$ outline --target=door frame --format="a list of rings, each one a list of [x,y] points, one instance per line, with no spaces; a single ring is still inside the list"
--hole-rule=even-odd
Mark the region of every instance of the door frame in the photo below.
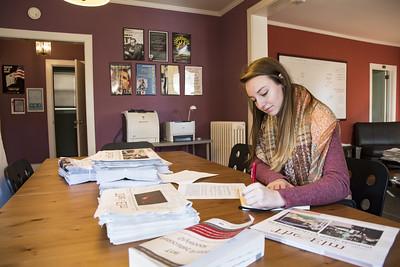
[[[93,39],[91,34],[79,34],[55,32],[24,30],[9,28],[0,28],[0,37],[13,38],[25,39],[62,41],[66,42],[83,43],[84,45],[85,78],[86,106],[87,131],[88,149],[88,154],[91,155],[96,153],[95,127],[94,112],[94,96],[93,73]],[[49,157],[53,158],[57,156],[51,153],[49,148]]]
[[[396,108],[397,86],[397,66],[393,65],[370,63],[370,69],[369,73],[370,77],[369,104],[369,122],[372,122],[372,106],[373,78],[373,70],[385,70],[389,72],[389,77],[390,89],[389,93],[390,97],[389,96],[390,101],[389,106],[389,114],[387,121],[390,122],[396,121],[396,112],[397,108]]]

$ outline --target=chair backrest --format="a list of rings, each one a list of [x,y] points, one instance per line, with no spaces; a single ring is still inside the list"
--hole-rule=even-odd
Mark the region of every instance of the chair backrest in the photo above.
[[[350,176],[350,188],[352,193],[352,197],[355,202],[358,209],[380,216],[382,215],[383,208],[387,186],[389,178],[389,173],[387,167],[378,161],[362,159],[346,158]]]
[[[139,141],[141,142],[127,142],[113,143],[109,143],[102,146],[101,150],[113,150],[130,149],[149,148],[150,148],[154,149],[154,145],[149,142],[143,141]]]
[[[26,160],[25,159],[21,159],[14,162],[8,166],[4,169],[4,173],[8,184],[10,188],[12,193],[15,193],[25,182],[33,173],[34,172],[32,167],[30,163]]]
[[[245,144],[237,144],[232,147],[229,160],[228,167],[241,171],[245,172],[249,172],[249,153],[250,155],[249,149],[249,145]]]

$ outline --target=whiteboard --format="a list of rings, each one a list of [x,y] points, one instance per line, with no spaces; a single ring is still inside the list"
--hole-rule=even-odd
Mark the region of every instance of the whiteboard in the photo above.
[[[346,84],[347,64],[343,62],[324,60],[290,56],[284,55],[279,55],[279,60],[288,72],[293,82],[304,86],[319,100],[328,106],[334,113],[338,119],[346,119]]]

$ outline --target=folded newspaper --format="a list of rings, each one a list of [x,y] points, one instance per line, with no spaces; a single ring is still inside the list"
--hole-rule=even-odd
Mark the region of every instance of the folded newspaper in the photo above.
[[[246,266],[264,256],[264,235],[254,230],[246,229],[253,221],[253,219],[246,223],[242,224],[233,224],[223,220],[214,218],[182,230],[141,244],[134,248],[129,248],[129,267],[144,266],[150,267],[159,266],[182,266],[182,265],[194,267],[227,266]]]
[[[397,228],[334,216],[307,211],[296,210],[285,210],[251,227],[265,234],[265,237],[285,244],[333,258],[361,266],[382,266],[399,230]]]

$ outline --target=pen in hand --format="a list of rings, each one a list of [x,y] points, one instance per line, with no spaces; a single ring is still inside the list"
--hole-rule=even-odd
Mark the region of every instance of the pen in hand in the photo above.
[[[254,161],[252,164],[250,176],[251,176],[251,183],[255,183],[256,181],[256,164]]]

